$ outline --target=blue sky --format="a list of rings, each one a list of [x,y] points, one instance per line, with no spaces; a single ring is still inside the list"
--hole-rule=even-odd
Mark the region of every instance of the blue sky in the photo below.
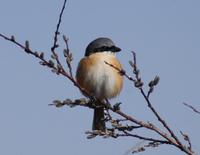
[[[159,75],[161,79],[151,98],[153,104],[163,117],[180,137],[180,130],[189,134],[195,151],[200,153],[199,138],[200,125],[199,124],[200,116],[181,104],[184,102],[188,103],[200,110],[199,99],[200,74],[199,69],[200,63],[199,59],[200,43],[200,1],[196,0],[170,0],[166,1],[154,0],[149,1],[141,0],[128,0],[124,1],[104,0],[99,1],[89,0],[69,0],[64,14],[60,32],[68,36],[70,40],[69,45],[74,57],[73,66],[75,72],[79,60],[83,57],[85,48],[90,41],[101,36],[109,37],[123,50],[117,56],[129,74],[131,74],[131,69],[127,62],[132,58],[130,51],[134,50],[137,55],[137,59],[143,81],[147,84],[155,75]],[[0,47],[1,51],[0,66],[1,73],[0,80],[0,97],[1,101],[0,116],[0,147],[1,145],[0,154],[12,155],[39,155],[46,154],[50,155],[83,154],[111,154],[122,155],[129,149],[137,144],[139,140],[130,138],[108,139],[96,138],[88,141],[84,132],[91,129],[93,111],[85,108],[72,108],[64,107],[60,109],[47,106],[55,99],[62,99],[69,98],[74,99],[82,97],[78,90],[65,78],[52,74],[50,70],[39,65],[36,59],[22,52],[19,48],[4,40],[0,39]],[[28,39],[32,49],[44,52],[46,57],[50,56],[50,51],[53,41],[53,35],[58,18],[59,11],[63,1],[40,1],[20,0],[16,1],[6,0],[1,0],[0,11],[0,17],[1,21],[0,32],[9,36],[14,35],[18,41],[23,42]],[[145,102],[138,90],[134,88],[128,80],[125,80],[123,91],[113,102],[118,101],[124,102],[121,107],[123,111],[140,119],[148,121],[156,122],[155,118],[147,107]],[[139,154],[167,154],[174,154],[178,155],[183,153],[173,147],[163,146],[156,149],[151,149]],[[60,38],[60,47],[58,51],[62,54],[63,43]],[[140,134],[150,134],[144,131]]]

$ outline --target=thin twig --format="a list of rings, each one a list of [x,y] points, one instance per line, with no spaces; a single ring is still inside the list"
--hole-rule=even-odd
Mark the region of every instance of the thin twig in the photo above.
[[[172,144],[168,142],[170,141],[161,140],[152,138],[148,138],[143,136],[140,136],[136,134],[132,134],[126,131],[122,131],[126,134],[125,135],[137,138],[143,140],[154,142],[159,142],[163,144],[170,144],[170,145]]]
[[[146,150],[146,148],[151,148],[149,147],[153,148],[157,147],[163,144],[159,142],[149,142],[149,143],[137,148],[133,150],[132,151],[133,154],[136,153],[142,152]]]
[[[127,74],[125,70],[121,69],[120,69],[112,64],[106,61],[104,61],[105,63],[106,64],[115,69],[122,75],[124,76],[131,81],[135,82],[135,81],[132,77]]]
[[[68,43],[69,39],[64,35],[63,34],[63,39],[65,43],[66,47],[66,49],[64,49],[63,53],[64,51],[64,57],[66,57],[66,61],[69,71],[69,72],[72,78],[73,76],[73,75],[71,63],[73,59],[72,57],[72,53],[70,52]]]
[[[148,106],[155,115],[157,117],[158,121],[162,123],[164,127],[168,130],[171,135],[176,141],[180,146],[180,148],[181,148],[185,147],[183,145],[178,138],[173,132],[165,121],[165,119],[164,121],[152,105],[151,103],[144,92],[144,91],[142,88],[140,89],[141,93],[145,99],[148,105]]]
[[[58,39],[58,35],[60,34],[59,30],[61,22],[62,22],[62,17],[65,7],[67,0],[64,0],[64,1],[61,11],[59,15],[59,19],[57,24],[56,29],[54,36],[54,42],[52,48],[51,46],[51,51],[53,55],[53,58],[56,60],[57,64],[59,70],[63,70],[61,71],[63,72],[67,73],[66,72],[61,63],[58,57],[58,55],[55,51],[56,47],[57,49],[59,45],[57,43]],[[73,78],[72,75],[71,78]]]
[[[192,145],[190,139],[190,137],[186,134],[181,131],[180,130],[181,135],[185,138],[183,139],[188,142],[189,146],[188,148],[192,151]]]
[[[183,103],[183,104],[193,110],[195,113],[200,114],[200,111],[193,107],[193,106],[186,103]]]
[[[60,25],[62,21],[62,16],[65,9],[66,4],[67,0],[64,0],[64,1],[61,11],[59,15],[59,19],[57,24],[56,29],[54,36],[54,41],[53,45],[51,49],[51,51],[54,51],[58,46],[57,42],[58,38],[57,38],[60,33],[59,31]]]

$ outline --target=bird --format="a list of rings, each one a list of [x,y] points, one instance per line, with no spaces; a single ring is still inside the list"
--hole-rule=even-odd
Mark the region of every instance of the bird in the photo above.
[[[76,80],[80,87],[87,91],[90,95],[95,97],[99,99],[101,101],[107,100],[115,97],[118,96],[122,89],[123,85],[123,77],[121,73],[117,70],[106,63],[106,62],[116,67],[120,70],[122,69],[122,66],[120,62],[116,57],[115,53],[121,51],[121,49],[115,45],[113,41],[109,38],[105,37],[100,37],[90,42],[86,48],[84,57],[80,60],[77,68],[76,75]],[[95,130],[106,131],[105,119],[104,112],[104,107],[100,106],[94,108],[94,112],[92,130]]]

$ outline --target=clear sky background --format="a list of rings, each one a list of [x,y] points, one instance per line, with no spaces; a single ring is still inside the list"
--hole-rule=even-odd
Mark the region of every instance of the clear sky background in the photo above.
[[[69,45],[74,57],[73,66],[75,72],[79,60],[83,57],[85,48],[89,42],[97,37],[103,36],[112,38],[116,45],[122,48],[122,52],[117,55],[127,72],[131,75],[131,69],[128,63],[132,56],[130,51],[134,50],[137,54],[138,67],[140,68],[142,78],[146,84],[158,74],[161,79],[151,98],[153,104],[174,131],[182,139],[179,132],[180,130],[189,134],[195,151],[200,154],[200,145],[199,141],[200,137],[200,116],[181,104],[184,102],[188,103],[200,110],[200,94],[199,90],[200,86],[200,60],[200,0],[125,0],[121,1],[111,0],[103,0],[99,1],[95,0],[69,0],[63,17],[60,32],[67,35],[70,39]],[[79,92],[66,78],[52,74],[50,70],[38,64],[38,60],[26,54],[19,48],[7,41],[0,39],[0,118],[0,154],[5,155],[64,155],[68,154],[79,155],[83,154],[108,155],[110,154],[121,155],[141,141],[131,138],[105,139],[98,137],[91,140],[86,139],[85,131],[91,129],[93,111],[89,109],[80,107],[71,109],[67,107],[58,109],[47,105],[55,99],[62,99],[69,98],[74,99],[82,97]],[[0,32],[9,36],[14,35],[18,41],[23,42],[28,39],[32,49],[45,52],[47,58],[50,54],[50,48],[53,42],[53,37],[58,17],[63,1],[17,0],[1,0],[0,7]],[[156,118],[151,113],[142,97],[136,88],[134,88],[128,80],[125,80],[125,84],[121,95],[114,100],[123,102],[121,107],[123,111],[139,119],[156,122]],[[164,145],[155,149],[151,149],[139,154],[150,155],[160,154],[165,155],[173,154],[180,155],[183,153],[173,147]],[[61,47],[58,52],[62,53],[63,43],[60,38]],[[147,135],[148,133],[144,131],[141,134]]]

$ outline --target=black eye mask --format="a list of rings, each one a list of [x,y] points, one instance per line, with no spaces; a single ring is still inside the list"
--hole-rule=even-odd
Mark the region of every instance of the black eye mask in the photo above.
[[[106,51],[110,51],[114,53],[117,52],[121,51],[121,49],[115,46],[107,47],[108,46],[103,46],[98,48],[94,48],[94,50],[89,53],[85,53],[85,56],[88,56],[94,53],[102,52]]]

